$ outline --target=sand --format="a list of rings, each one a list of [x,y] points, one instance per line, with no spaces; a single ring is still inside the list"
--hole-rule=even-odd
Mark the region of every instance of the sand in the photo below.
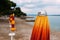
[[[31,25],[27,23],[23,20],[19,18],[15,18],[16,24],[15,22],[16,32],[15,30],[16,35],[14,36],[14,40],[30,40],[31,33],[33,28],[33,25]],[[10,32],[10,27],[8,26],[10,26],[8,18],[3,19],[5,18],[0,18],[0,40],[10,40],[10,36],[8,35],[11,31]],[[60,40],[60,32],[58,31],[51,31],[51,33],[50,37],[51,35],[50,39],[53,40]]]

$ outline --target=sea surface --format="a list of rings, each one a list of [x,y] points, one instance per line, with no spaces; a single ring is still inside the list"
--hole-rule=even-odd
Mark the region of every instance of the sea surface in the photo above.
[[[48,18],[50,25],[50,29],[53,30],[60,31],[60,16],[48,16]],[[27,18],[28,20],[35,19],[36,19],[36,16],[32,16],[35,18]],[[34,22],[28,22],[29,24],[34,25]]]

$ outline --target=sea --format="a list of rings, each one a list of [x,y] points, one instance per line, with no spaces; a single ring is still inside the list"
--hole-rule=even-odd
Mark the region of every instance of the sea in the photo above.
[[[60,31],[60,16],[48,16],[49,24],[50,24],[50,28],[51,30]],[[33,20],[31,19],[35,20],[36,18],[36,16],[32,15],[34,16],[31,16],[35,18],[28,18],[26,19]],[[27,22],[30,24],[34,26],[34,22]]]

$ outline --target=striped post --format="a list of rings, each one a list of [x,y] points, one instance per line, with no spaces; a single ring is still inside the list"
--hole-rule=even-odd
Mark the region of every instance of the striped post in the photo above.
[[[14,14],[11,14],[9,19],[11,27],[11,31],[14,32],[16,30],[15,25]]]
[[[9,36],[11,36],[11,40],[15,39],[13,38],[15,35],[14,31],[16,30],[15,25],[14,14],[11,14],[9,18],[10,26],[11,33],[10,31]]]

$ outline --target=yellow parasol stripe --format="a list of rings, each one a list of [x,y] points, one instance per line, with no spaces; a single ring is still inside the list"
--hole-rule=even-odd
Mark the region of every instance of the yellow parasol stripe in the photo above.
[[[37,16],[36,20],[35,21],[35,22],[32,33],[31,38],[31,40],[51,40],[49,39],[50,37],[49,38],[50,33],[49,35],[50,30],[49,32],[50,28],[49,30],[48,18],[47,16]]]

